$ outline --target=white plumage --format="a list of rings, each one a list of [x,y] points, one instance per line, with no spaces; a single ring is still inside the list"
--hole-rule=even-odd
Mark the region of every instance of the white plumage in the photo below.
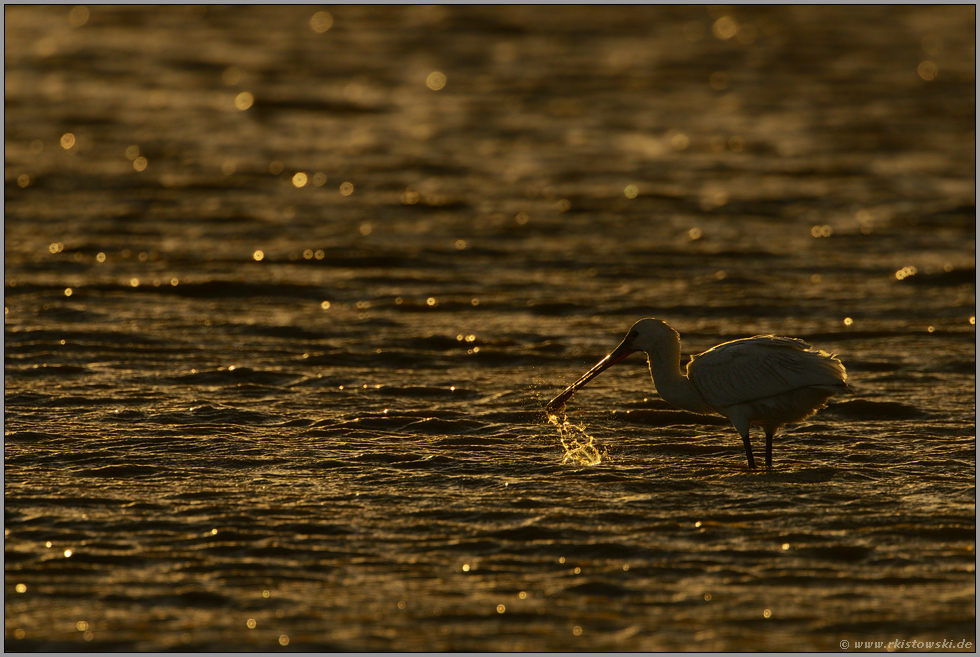
[[[635,323],[622,343],[611,353],[548,404],[545,409],[551,413],[560,408],[574,392],[607,368],[636,351],[646,351],[652,378],[661,397],[676,407],[699,414],[719,414],[728,418],[742,437],[750,469],[755,467],[749,436],[750,425],[762,427],[766,434],[766,466],[772,466],[772,437],[783,425],[801,421],[822,408],[833,394],[848,390],[845,368],[834,355],[813,348],[803,340],[768,335],[742,339],[721,344],[691,358],[685,374],[680,370],[680,338],[678,333],[661,320],[643,319]]]

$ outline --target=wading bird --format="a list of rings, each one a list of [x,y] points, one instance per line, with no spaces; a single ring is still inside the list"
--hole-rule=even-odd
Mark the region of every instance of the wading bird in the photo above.
[[[676,407],[701,415],[719,414],[729,419],[742,438],[750,468],[756,468],[748,434],[752,424],[764,429],[766,436],[766,467],[772,467],[772,438],[783,425],[801,421],[823,408],[831,395],[848,390],[845,367],[834,355],[815,349],[800,339],[771,336],[757,336],[723,343],[691,358],[685,374],[680,367],[680,335],[663,321],[650,318],[637,321],[619,346],[584,375],[546,405],[546,411],[552,415],[580,388],[606,369],[637,351],[646,352],[654,384],[662,399]]]

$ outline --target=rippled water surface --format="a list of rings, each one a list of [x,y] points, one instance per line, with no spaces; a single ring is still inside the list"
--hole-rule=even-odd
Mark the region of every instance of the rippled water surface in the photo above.
[[[5,648],[9,650],[836,650],[865,641],[975,641],[975,20],[973,8],[359,7],[307,7],[131,8],[5,7],[5,329],[4,338]],[[614,347],[633,321],[652,315],[681,332],[684,355],[739,337],[769,333],[798,337],[840,356],[854,391],[775,439],[774,470],[748,471],[741,441],[726,420],[676,411],[658,397],[640,355],[608,371],[570,401],[565,425],[550,423],[541,406]]]

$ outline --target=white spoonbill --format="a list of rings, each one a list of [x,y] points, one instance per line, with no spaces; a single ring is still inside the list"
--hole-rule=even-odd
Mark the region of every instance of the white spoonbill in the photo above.
[[[740,339],[721,344],[691,358],[685,374],[680,367],[680,335],[661,320],[649,318],[637,321],[619,346],[584,375],[546,405],[546,411],[551,414],[560,409],[574,393],[607,368],[637,351],[646,352],[654,384],[661,397],[673,406],[698,414],[719,414],[729,419],[742,438],[750,468],[756,468],[748,434],[752,424],[763,428],[766,434],[766,467],[772,467],[772,438],[784,424],[799,422],[825,407],[828,399],[836,393],[848,390],[845,368],[835,355],[813,348],[803,340],[769,335]]]

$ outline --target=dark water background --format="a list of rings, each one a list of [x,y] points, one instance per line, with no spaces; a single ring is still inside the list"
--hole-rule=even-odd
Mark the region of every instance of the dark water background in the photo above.
[[[99,8],[5,7],[4,405],[6,650],[839,650],[843,641],[970,641],[975,648],[975,16],[973,7],[615,7],[334,7],[311,23],[318,7]],[[761,332],[795,336],[841,356],[855,391],[775,440],[775,471],[748,472],[739,438],[728,424],[675,411],[658,398],[640,356],[612,369],[571,401],[568,419],[606,449],[596,466],[569,461],[541,405],[616,345],[635,318],[662,318],[682,333],[684,354]]]

